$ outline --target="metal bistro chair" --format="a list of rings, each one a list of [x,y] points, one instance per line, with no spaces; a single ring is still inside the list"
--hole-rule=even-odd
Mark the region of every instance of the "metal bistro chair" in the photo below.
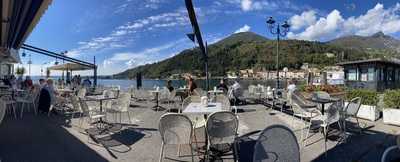
[[[119,123],[122,124],[122,115],[123,113],[127,114],[128,120],[129,120],[129,124],[133,124],[132,123],[130,116],[129,108],[130,104],[130,94],[128,93],[120,93],[119,97],[116,100],[111,106],[112,107],[107,109],[106,108],[107,112],[115,114],[114,119],[115,120],[118,113],[119,115]]]
[[[104,112],[94,111],[89,109],[89,107],[86,102],[83,98],[79,98],[80,106],[82,110],[82,114],[84,117],[80,119],[80,128],[82,124],[82,123],[85,118],[89,120],[89,124],[93,123],[92,122],[92,120],[100,120],[102,118],[106,120],[106,114]]]
[[[232,111],[230,104],[229,98],[227,96],[223,95],[217,95],[216,98],[216,102],[221,103],[222,107],[222,110],[227,111]]]
[[[6,112],[6,108],[7,106],[5,101],[8,99],[6,98],[4,96],[0,98],[1,102],[0,103],[0,124],[1,124],[5,116]]]
[[[362,99],[360,97],[356,97],[356,98],[351,99],[349,103],[345,107],[341,113],[341,120],[343,123],[343,129],[346,130],[346,120],[350,118],[355,118],[358,126],[360,130],[360,134],[362,132],[362,128],[361,127],[358,119],[357,114],[360,108]]]
[[[16,98],[16,102],[21,104],[21,108],[20,117],[21,118],[23,117],[23,113],[25,108],[29,109],[33,109],[33,110],[36,116],[37,112],[36,107],[36,102],[39,93],[39,89],[34,88],[32,91],[33,92],[25,92],[25,94],[23,96],[19,97]]]
[[[385,162],[387,161],[386,159],[389,153],[390,152],[394,150],[400,151],[400,135],[397,135],[396,141],[397,145],[392,146],[386,149],[383,154],[381,160],[381,162]]]
[[[234,160],[237,161],[238,157],[237,150],[237,133],[239,122],[235,114],[231,112],[227,111],[219,111],[221,112],[216,112],[210,115],[207,120],[206,125],[206,130],[208,139],[207,152],[207,156],[209,159],[211,150],[219,150],[215,148],[215,146],[227,144],[229,144],[234,156]],[[223,152],[219,152],[215,155],[218,156],[223,156],[224,154]]]
[[[308,129],[306,137],[305,144],[306,146],[307,138],[310,136],[308,136],[311,129],[312,124],[314,124],[318,126],[323,128],[324,141],[325,155],[326,157],[327,155],[327,137],[329,129],[329,126],[337,122],[339,125],[339,127],[341,127],[340,124],[339,119],[340,121],[340,113],[339,111],[340,109],[338,105],[339,101],[337,103],[331,104],[325,113],[325,115],[319,115],[310,119],[310,121],[308,127],[307,125]]]
[[[260,135],[254,147],[253,162],[300,162],[300,151],[298,142],[296,137],[293,132],[289,128],[282,125],[273,125],[264,129]]]
[[[190,149],[191,153],[192,161],[194,161],[191,138],[193,132],[192,128],[192,124],[190,120],[187,116],[180,114],[170,113],[168,113],[160,117],[159,124],[159,130],[161,137],[162,141],[160,154],[159,161],[163,161],[164,157],[164,149],[165,145],[184,145],[182,144],[190,145]],[[180,156],[179,151],[178,152],[178,156]]]

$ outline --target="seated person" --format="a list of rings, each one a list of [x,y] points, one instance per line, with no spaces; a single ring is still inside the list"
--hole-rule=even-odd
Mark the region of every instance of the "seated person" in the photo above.
[[[92,84],[89,78],[90,77],[86,77],[82,84],[84,87],[90,87]]]
[[[193,78],[190,76],[188,76],[187,80],[188,82],[189,94],[193,94],[193,92],[197,87],[196,83],[195,83]]]
[[[50,109],[51,103],[51,98],[50,94],[48,90],[44,88],[42,88],[40,92],[39,98],[38,107],[39,112],[47,113]]]
[[[166,87],[168,88],[169,92],[172,92],[174,89],[173,85],[172,87],[172,82],[173,81],[169,80],[168,79]]]
[[[49,93],[51,98],[51,102],[52,104],[56,103],[57,99],[57,97],[59,94],[54,87],[53,81],[52,79],[48,79],[47,82],[47,84],[45,85],[43,89],[46,89]]]
[[[228,90],[228,87],[225,83],[224,79],[222,79],[221,78],[220,83],[217,87],[217,89],[222,90],[225,94]]]

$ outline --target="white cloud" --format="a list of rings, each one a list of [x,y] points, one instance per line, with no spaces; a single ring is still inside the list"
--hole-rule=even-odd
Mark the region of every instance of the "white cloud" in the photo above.
[[[320,17],[316,22],[312,23],[302,31],[298,33],[292,32],[288,33],[288,37],[293,39],[316,40],[326,40],[334,38],[345,35],[353,34],[365,36],[381,31],[386,34],[390,34],[400,32],[400,3],[397,3],[396,5],[386,9],[384,7],[382,4],[378,3],[375,7],[369,10],[364,14],[357,17],[352,16],[346,19],[342,17],[339,11],[334,10],[325,17]],[[290,19],[295,19],[294,17],[299,15],[296,15]]]
[[[234,33],[246,32],[250,31],[250,29],[251,27],[246,24],[244,26],[236,30]]]
[[[241,0],[241,6],[242,10],[247,11],[251,10],[252,8],[252,1],[250,0]]]
[[[183,38],[176,41],[168,43],[163,45],[150,48],[147,48],[141,51],[135,52],[128,52],[116,53],[110,58],[104,60],[103,62],[103,66],[105,67],[109,67],[115,64],[119,64],[123,61],[129,68],[134,67],[148,63],[150,63],[158,61],[165,58],[165,56],[161,57],[159,57],[159,55],[162,51],[170,49],[188,40],[185,38]]]
[[[186,10],[180,8],[172,12],[168,12],[156,15],[154,15],[140,19],[126,23],[123,25],[117,27],[109,34],[105,36],[95,37],[88,41],[84,41],[78,42],[79,46],[76,48],[69,51],[67,55],[71,57],[78,57],[83,54],[99,52],[106,50],[125,47],[131,42],[126,38],[134,33],[144,32],[161,28],[170,27],[181,26],[188,25],[190,22],[187,15]],[[201,9],[196,8],[197,15],[202,15]],[[150,0],[156,3],[160,1],[154,0]]]
[[[296,15],[292,16],[289,20],[289,22],[291,25],[291,29],[296,30],[303,28],[303,27],[308,26],[315,23],[317,18],[316,17],[316,12],[314,10],[311,10],[304,12],[300,15]]]

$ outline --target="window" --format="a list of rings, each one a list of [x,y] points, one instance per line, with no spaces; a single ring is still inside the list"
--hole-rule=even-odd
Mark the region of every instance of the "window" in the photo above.
[[[374,81],[374,76],[375,72],[374,68],[368,68],[368,81]]]
[[[364,69],[359,70],[361,71],[361,81],[367,81],[368,79],[368,69],[362,68]]]
[[[393,68],[388,68],[387,71],[387,80],[389,81],[393,81]]]
[[[357,80],[357,70],[355,69],[349,69],[348,72],[348,80],[353,81]]]

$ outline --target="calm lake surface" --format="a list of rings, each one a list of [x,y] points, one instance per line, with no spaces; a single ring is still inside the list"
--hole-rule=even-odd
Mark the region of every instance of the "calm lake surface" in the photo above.
[[[127,90],[130,86],[136,87],[136,80],[120,79],[98,79],[98,85],[109,86],[118,85],[120,86],[122,90]],[[242,79],[228,79],[227,81],[228,85],[232,85],[234,81],[238,81],[240,85],[244,88],[248,88],[248,85],[252,84],[254,85],[259,84],[267,86],[275,87],[276,83],[276,80],[262,80]],[[162,87],[166,85],[167,80],[144,79],[143,79],[142,82],[142,88],[147,89],[152,89],[156,87],[157,86]],[[172,80],[172,83],[174,87],[182,87],[187,84],[185,80]],[[206,81],[201,79],[195,80],[195,81],[199,88],[200,87],[204,89],[206,86]],[[210,79],[210,89],[214,88],[213,87],[218,85],[220,80],[218,79]],[[32,79],[36,84],[41,77],[39,76],[33,76]],[[51,79],[56,80],[60,77],[55,76],[57,77],[50,77]],[[285,86],[284,85],[284,81],[281,81],[281,87]]]

